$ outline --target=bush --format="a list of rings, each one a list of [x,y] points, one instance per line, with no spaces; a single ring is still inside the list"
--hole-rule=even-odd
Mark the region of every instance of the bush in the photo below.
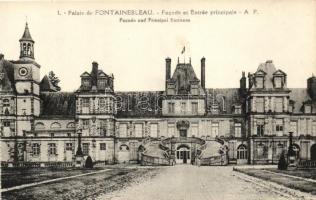
[[[85,163],[85,168],[93,168],[93,162],[91,157],[89,156],[88,156]]]
[[[287,164],[286,158],[285,157],[284,152],[282,152],[279,159],[278,165],[278,169],[281,170],[286,170],[288,165]]]

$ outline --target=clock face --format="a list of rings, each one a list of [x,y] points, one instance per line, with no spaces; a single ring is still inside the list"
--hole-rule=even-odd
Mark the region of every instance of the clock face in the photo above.
[[[27,68],[23,67],[19,69],[19,75],[21,76],[25,76],[29,73],[28,72]]]

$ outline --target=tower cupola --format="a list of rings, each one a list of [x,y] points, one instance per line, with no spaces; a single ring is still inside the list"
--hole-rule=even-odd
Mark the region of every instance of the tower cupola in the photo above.
[[[24,32],[22,38],[19,40],[20,44],[20,58],[29,58],[34,59],[34,43],[35,43],[31,36],[28,26],[28,23],[26,23]]]

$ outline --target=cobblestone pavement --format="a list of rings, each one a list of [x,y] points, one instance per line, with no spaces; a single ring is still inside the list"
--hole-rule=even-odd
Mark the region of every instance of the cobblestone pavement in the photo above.
[[[289,197],[283,196],[267,188],[261,187],[257,185],[239,178],[235,174],[239,172],[233,172],[232,167],[212,167],[206,166],[200,167],[188,165],[176,165],[178,166],[164,168],[160,174],[146,182],[139,183],[114,193],[110,193],[99,197],[98,199],[125,200],[206,200],[223,200],[227,199],[238,200],[240,199],[245,200],[266,200],[270,199],[277,200],[289,199]]]

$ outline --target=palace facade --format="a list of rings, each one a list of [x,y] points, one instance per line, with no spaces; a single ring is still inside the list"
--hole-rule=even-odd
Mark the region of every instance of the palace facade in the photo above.
[[[289,144],[289,132],[293,132],[293,145],[297,158],[304,160],[316,160],[316,77],[307,78],[307,88],[287,88],[287,74],[280,69],[270,60],[262,63],[251,73],[242,72],[239,87],[233,88],[205,88],[206,58],[201,59],[201,74],[198,78],[191,63],[183,63],[177,62],[175,70],[171,71],[172,62],[170,58],[165,58],[165,91],[120,92],[114,89],[114,76],[104,72],[97,62],[93,62],[91,70],[80,75],[81,84],[76,92],[58,92],[47,76],[40,78],[40,65],[34,60],[34,43],[27,25],[20,41],[20,59],[15,61],[5,60],[2,54],[0,58],[0,98],[1,162],[74,162],[79,145],[84,156],[91,156],[93,161],[109,163],[122,162],[150,164],[190,163],[219,164],[237,163],[242,164],[277,163],[281,152],[287,151]]]

